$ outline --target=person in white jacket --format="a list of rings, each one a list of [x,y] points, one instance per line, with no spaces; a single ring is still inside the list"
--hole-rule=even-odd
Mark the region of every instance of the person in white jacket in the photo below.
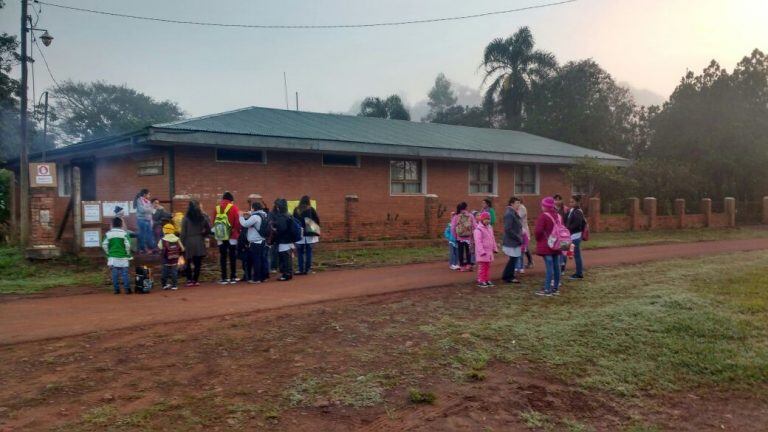
[[[246,261],[246,274],[249,278],[248,283],[258,284],[264,281],[268,278],[268,266],[266,262],[266,240],[260,233],[263,224],[269,224],[268,216],[263,209],[263,205],[259,202],[254,202],[251,206],[252,212],[242,212],[239,217],[239,221],[242,228],[247,229],[246,235],[248,243],[248,255]]]

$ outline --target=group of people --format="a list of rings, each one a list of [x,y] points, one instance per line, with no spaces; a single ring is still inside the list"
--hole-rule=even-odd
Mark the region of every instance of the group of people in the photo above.
[[[583,262],[581,254],[581,243],[588,239],[589,232],[586,218],[581,208],[581,196],[573,195],[567,207],[560,195],[542,198],[540,205],[541,209],[534,226],[535,254],[542,257],[545,268],[545,278],[543,287],[535,293],[542,296],[557,296],[562,285],[561,276],[565,271],[569,255],[573,257],[575,269],[570,279],[575,280],[584,279]],[[496,212],[490,199],[484,199],[478,211],[469,211],[466,201],[459,203],[443,233],[449,244],[449,269],[465,272],[477,267],[477,283],[479,287],[491,287],[495,285],[490,278],[490,267],[499,248],[494,228],[497,222]],[[530,249],[531,235],[527,217],[527,210],[520,198],[512,196],[509,200],[503,215],[503,226],[501,250],[508,258],[501,277],[505,283],[518,284],[526,268],[534,267]]]
[[[115,218],[102,243],[111,270],[114,292],[119,295],[121,280],[126,294],[132,293],[128,271],[132,257],[130,237],[136,236],[138,254],[156,254],[162,258],[161,285],[163,289],[177,290],[179,270],[183,268],[187,287],[199,285],[202,262],[207,255],[208,243],[212,236],[218,245],[221,273],[220,284],[235,284],[241,281],[254,284],[262,283],[270,278],[270,272],[280,271],[279,281],[289,281],[296,275],[305,275],[312,272],[312,251],[320,236],[320,219],[308,196],[303,196],[291,214],[288,209],[288,201],[283,198],[275,199],[271,212],[264,202],[250,202],[247,210],[240,211],[231,192],[224,192],[211,217],[205,213],[198,201],[190,201],[186,213],[176,221],[146,189],[142,189],[134,200],[137,216],[138,233],[134,234],[126,229],[124,208],[115,208]],[[298,258],[298,272],[293,271],[293,254]],[[238,260],[242,263],[242,277],[238,277]]]

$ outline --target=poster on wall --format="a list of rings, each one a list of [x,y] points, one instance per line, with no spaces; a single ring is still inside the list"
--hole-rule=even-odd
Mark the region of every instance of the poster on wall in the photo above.
[[[30,187],[57,187],[56,165],[55,163],[29,163]]]
[[[101,229],[85,229],[82,231],[83,239],[83,248],[94,248],[101,247]]]
[[[299,204],[299,200],[289,200],[291,201],[287,201],[288,211],[292,215],[294,210]],[[310,203],[312,207],[316,210],[317,210],[317,204],[316,200],[310,200]]]
[[[118,206],[124,209],[126,215],[135,211],[132,207],[131,201],[102,201],[102,212],[104,218],[111,218],[115,216],[114,209]]]
[[[101,216],[101,206],[99,202],[83,202],[83,222],[88,223],[100,223],[102,219]]]

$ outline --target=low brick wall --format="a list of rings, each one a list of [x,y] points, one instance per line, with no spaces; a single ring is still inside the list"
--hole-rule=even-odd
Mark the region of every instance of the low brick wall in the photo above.
[[[629,198],[628,214],[624,215],[600,215],[600,203],[599,198],[590,198],[588,217],[592,231],[597,232],[613,232],[651,230],[667,230],[693,228],[718,228],[735,226],[735,218],[736,210],[734,198],[724,198],[724,213],[711,213],[711,200],[707,199],[702,200],[700,204],[701,213],[691,214],[685,212],[685,200],[679,199],[675,201],[675,215],[658,215],[656,199],[648,196],[642,200],[635,198]],[[766,211],[768,211],[768,199],[766,199]]]

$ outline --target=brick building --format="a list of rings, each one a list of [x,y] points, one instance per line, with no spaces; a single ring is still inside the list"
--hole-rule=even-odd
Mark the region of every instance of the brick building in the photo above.
[[[437,237],[458,201],[467,201],[471,208],[478,208],[483,197],[497,197],[496,206],[503,206],[510,195],[520,196],[534,214],[540,197],[556,193],[571,194],[572,190],[562,169],[587,156],[608,164],[625,164],[622,158],[521,132],[251,107],[234,111],[148,127],[138,132],[76,144],[48,152],[47,159],[58,164],[58,187],[48,194],[54,198],[51,232],[59,233],[58,240],[65,248],[72,235],[60,225],[72,223],[67,210],[70,201],[72,166],[80,169],[83,201],[130,201],[139,189],[146,188],[174,211],[184,211],[189,199],[198,199],[209,213],[224,190],[232,192],[241,208],[251,196],[260,195],[268,205],[277,197],[297,199],[306,193],[316,200],[326,240]]]

